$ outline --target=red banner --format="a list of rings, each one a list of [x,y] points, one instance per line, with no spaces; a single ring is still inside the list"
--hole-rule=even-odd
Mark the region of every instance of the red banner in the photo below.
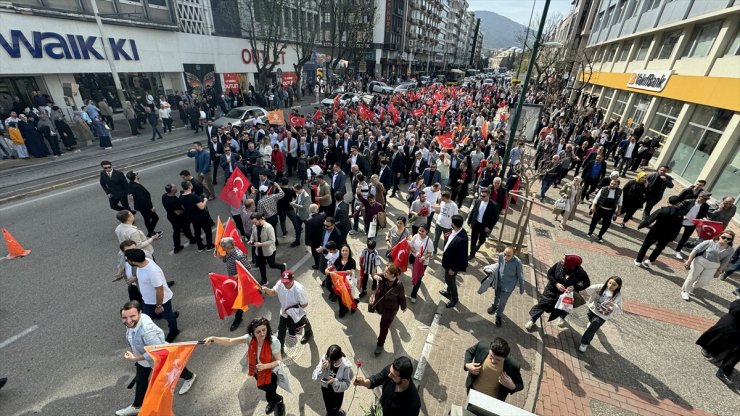
[[[297,82],[297,76],[295,72],[282,72],[281,81],[283,86],[288,86],[296,82]]]
[[[391,258],[393,263],[400,268],[403,273],[407,270],[410,251],[410,247],[408,242],[405,238],[392,248],[391,254]]]
[[[239,74],[235,73],[223,73],[224,87],[224,91],[228,92],[229,90],[233,90],[235,93],[240,87]]]
[[[237,296],[237,282],[236,278],[220,274],[210,273],[209,277],[212,287],[216,306],[219,317],[222,321],[227,316],[233,315],[235,311],[231,309]]]
[[[240,207],[243,195],[246,193],[250,185],[249,181],[239,169],[235,169],[227,181],[218,197],[235,209]]]

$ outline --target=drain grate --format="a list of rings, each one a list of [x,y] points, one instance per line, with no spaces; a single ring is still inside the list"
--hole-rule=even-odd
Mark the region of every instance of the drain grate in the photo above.
[[[540,228],[535,228],[535,233],[538,237],[542,237],[550,239],[552,238],[549,230],[544,229]]]

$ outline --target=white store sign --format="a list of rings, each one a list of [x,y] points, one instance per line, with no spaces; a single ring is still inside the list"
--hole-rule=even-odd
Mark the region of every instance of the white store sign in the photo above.
[[[672,74],[672,70],[658,71],[643,71],[641,70],[632,72],[628,81],[627,87],[635,89],[648,90],[648,91],[659,92],[663,90]]]

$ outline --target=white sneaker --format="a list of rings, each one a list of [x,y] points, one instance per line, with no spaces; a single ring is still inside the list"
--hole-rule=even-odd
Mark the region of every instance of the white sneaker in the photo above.
[[[561,328],[565,327],[565,320],[562,318],[558,318],[556,321],[556,325]]]
[[[115,412],[115,415],[120,416],[135,416],[139,414],[140,407],[134,407],[131,405],[127,407],[119,410]]]
[[[634,265],[638,267],[642,265],[642,263],[638,262],[640,261],[634,260],[633,261]]]
[[[585,353],[587,351],[588,347],[588,345],[584,344],[580,344],[578,348],[578,351],[582,353]]]
[[[525,327],[525,329],[529,330],[533,328],[535,324],[534,322],[530,320],[530,321],[527,322],[524,327]]]
[[[649,260],[644,260],[642,263],[642,265],[646,268],[651,268],[651,261]]]
[[[686,301],[689,301],[690,299],[690,294],[688,292],[682,291],[681,294],[682,299]]]
[[[349,233],[349,235],[353,235],[353,236],[357,234],[359,232],[355,230],[350,230]]]
[[[414,297],[410,297],[411,304],[412,303],[416,303],[416,298]]]
[[[684,260],[684,258],[680,252],[675,252],[675,258],[680,260]]]
[[[178,393],[179,395],[183,395],[187,393],[195,382],[197,375],[193,373],[193,377],[189,380],[184,380],[184,381]]]

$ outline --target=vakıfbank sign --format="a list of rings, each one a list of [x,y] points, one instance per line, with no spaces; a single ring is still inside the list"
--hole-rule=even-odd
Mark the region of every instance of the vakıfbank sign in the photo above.
[[[627,87],[635,89],[648,90],[648,91],[661,92],[665,87],[672,73],[671,69],[666,71],[635,71],[631,73],[627,83]]]
[[[88,60],[92,59],[105,60],[103,46],[99,41],[101,37],[75,34],[61,34],[53,32],[46,32],[32,31],[27,37],[21,30],[12,29],[8,37],[0,33],[0,49],[4,50],[11,58],[21,58],[22,53],[37,59],[43,58],[45,56],[57,60]],[[109,43],[112,53],[113,60],[137,61],[141,60],[134,39],[119,39],[111,37],[104,39]]]

